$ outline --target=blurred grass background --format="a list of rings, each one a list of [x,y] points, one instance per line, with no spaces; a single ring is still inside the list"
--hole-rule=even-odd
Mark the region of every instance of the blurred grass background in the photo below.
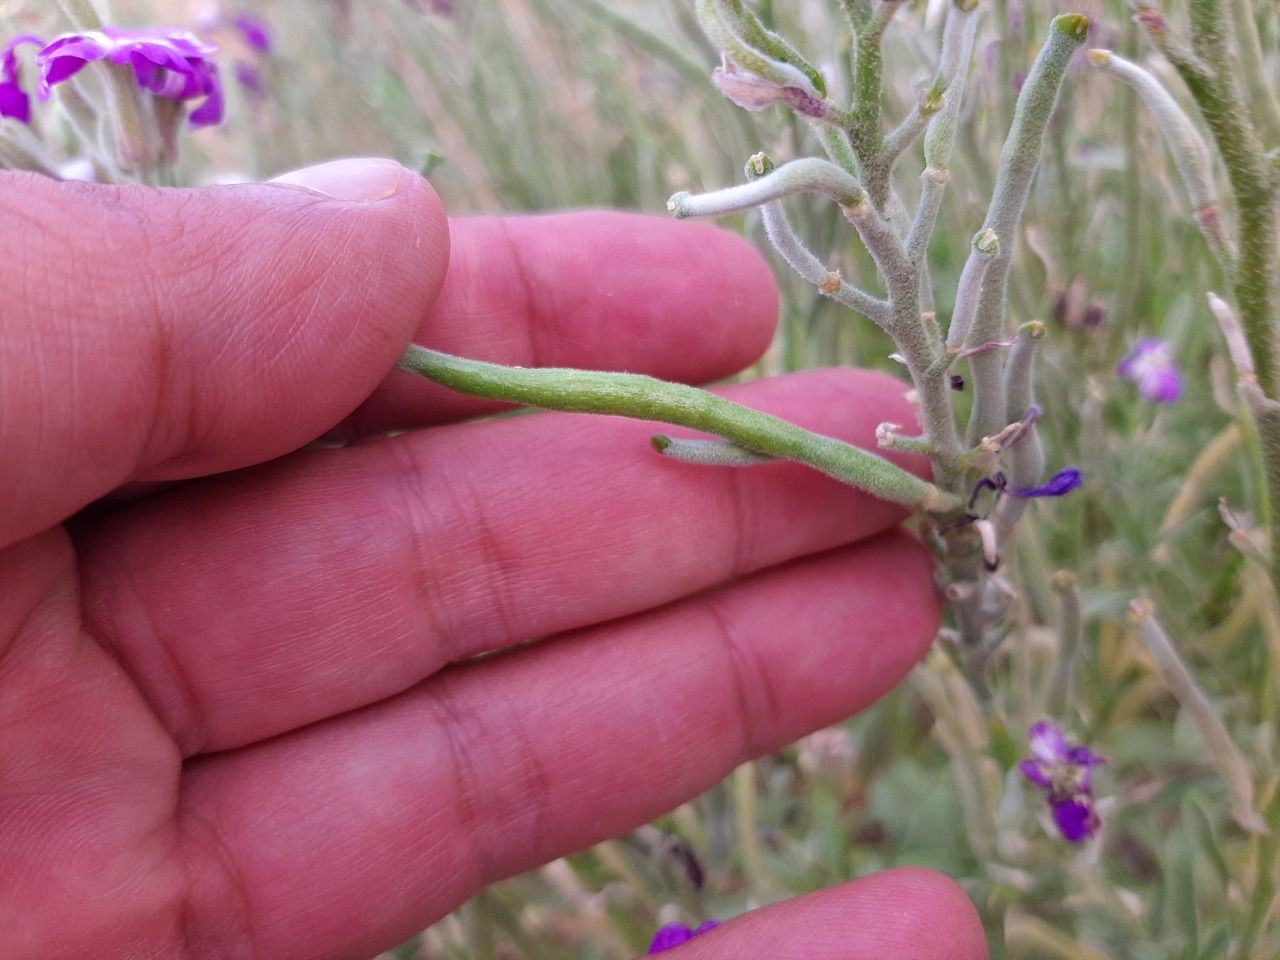
[[[1280,628],[1265,575],[1229,545],[1218,499],[1247,516],[1256,499],[1232,381],[1203,292],[1223,287],[1154,124],[1126,90],[1078,62],[1069,72],[1015,260],[1012,319],[1047,322],[1038,386],[1051,469],[1074,463],[1087,477],[1083,491],[1029,512],[1005,569],[1022,596],[998,663],[999,709],[980,714],[944,655],[935,654],[905,686],[864,715],[738,771],[731,780],[651,826],[494,887],[390,955],[402,958],[615,960],[642,952],[662,921],[729,917],[752,907],[898,864],[940,868],[963,884],[985,919],[995,959],[1136,960],[1277,957],[1275,839],[1247,834],[1230,817],[1226,792],[1201,741],[1124,619],[1129,599],[1148,596],[1252,765],[1273,833],[1279,827],[1275,726]],[[231,122],[188,141],[180,183],[257,179],[333,156],[380,154],[427,171],[452,214],[608,206],[662,213],[670,193],[739,183],[744,159],[762,148],[777,160],[821,152],[804,127],[779,108],[749,115],[722,99],[707,80],[718,56],[700,34],[687,0],[275,0],[247,5],[273,26],[277,46],[259,65],[266,91],[260,100],[231,84]],[[993,0],[979,36],[949,193],[930,252],[938,314],[946,317],[971,236],[982,221],[1016,88],[1060,6],[1043,0]],[[1063,624],[1053,573],[1071,571],[1083,601],[1084,643],[1070,715],[1055,718],[1114,762],[1098,776],[1107,825],[1096,845],[1072,849],[1047,829],[1040,803],[1013,773],[1029,724],[1041,716]],[[750,376],[837,363],[892,367],[887,339],[792,277],[778,261],[785,306],[775,346]],[[944,3],[907,2],[886,36],[886,122],[901,118],[933,74]],[[835,1],[763,0],[755,8],[822,70],[837,100],[848,87],[848,29]],[[1147,404],[1113,369],[1135,338],[1169,337],[1188,380],[1184,398],[1172,407]],[[860,284],[875,287],[871,262],[833,205],[801,198],[789,207],[810,247]],[[1095,22],[1090,43],[1141,60],[1184,93],[1137,33],[1121,0],[1089,0],[1074,7]],[[192,22],[206,4],[120,0],[108,5],[115,23]],[[9,29],[47,26],[44,4],[0,3]],[[1275,78],[1278,10],[1264,2],[1257,14]],[[914,149],[900,168],[898,187],[913,207],[921,163]],[[223,30],[224,63],[253,57]],[[756,217],[730,223],[765,247]]]

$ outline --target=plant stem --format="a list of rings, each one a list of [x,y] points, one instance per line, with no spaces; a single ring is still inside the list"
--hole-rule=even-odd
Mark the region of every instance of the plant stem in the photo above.
[[[1053,111],[1068,62],[1087,35],[1089,23],[1083,15],[1069,14],[1054,18],[1049,37],[1034,64],[1018,98],[1013,124],[1001,154],[993,196],[983,228],[993,230],[1000,246],[985,275],[978,312],[969,340],[970,345],[1002,340],[1005,336],[1008,282],[1021,221],[1040,156],[1046,126]],[[1005,425],[1006,407],[1002,374],[1003,356],[995,351],[983,351],[970,359],[975,399],[969,423],[969,443],[976,444],[983,436],[992,435]]]
[[[1208,77],[1187,69],[1180,70],[1199,107],[1221,155],[1231,184],[1239,219],[1239,260],[1234,282],[1237,311],[1249,340],[1259,387],[1268,398],[1277,398],[1280,385],[1277,368],[1275,267],[1277,256],[1276,202],[1274,184],[1262,144],[1243,104],[1233,56],[1226,41],[1227,19],[1218,0],[1192,0],[1191,15],[1195,54],[1212,70]],[[1273,491],[1280,492],[1277,476],[1273,475]]]
[[[1268,404],[1251,404],[1258,428],[1268,485],[1259,511],[1270,516],[1271,580],[1280,589],[1280,512],[1272,508],[1280,499],[1280,414],[1274,402],[1280,395],[1276,326],[1277,320],[1277,201],[1274,174],[1242,97],[1235,56],[1228,41],[1231,36],[1230,12],[1224,11],[1221,0],[1192,0],[1190,9],[1193,43],[1190,57],[1172,41],[1157,7],[1139,8],[1139,18],[1162,51],[1169,57],[1189,88],[1214,139],[1231,183],[1238,219],[1238,259],[1231,280],[1238,315],[1250,349],[1257,387]]]

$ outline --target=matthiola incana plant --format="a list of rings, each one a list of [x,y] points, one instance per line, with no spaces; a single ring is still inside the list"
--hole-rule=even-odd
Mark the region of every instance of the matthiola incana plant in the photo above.
[[[928,265],[929,245],[949,181],[952,151],[982,7],[976,0],[958,0],[948,10],[934,76],[908,114],[886,129],[881,106],[881,40],[902,3],[845,2],[854,40],[851,101],[836,103],[823,76],[791,44],[771,31],[739,0],[697,0],[698,21],[722,55],[712,81],[727,98],[751,111],[782,105],[810,124],[825,154],[779,161],[760,153],[747,160],[744,183],[704,193],[677,193],[667,205],[676,218],[721,216],[758,209],[773,248],[818,291],[888,332],[915,391],[922,434],[886,422],[878,432],[879,447],[926,454],[934,465],[932,482],[921,480],[873,453],[819,435],[695,389],[624,374],[503,368],[413,346],[400,362],[403,368],[462,391],[551,409],[589,411],[664,421],[704,431],[720,439],[697,442],[656,435],[654,449],[676,460],[735,467],[780,458],[805,463],[853,486],[911,508],[939,559],[942,590],[951,605],[956,655],[980,699],[988,696],[988,659],[1002,635],[1011,593],[998,579],[1001,550],[1031,498],[1064,495],[1080,483],[1079,472],[1067,467],[1050,473],[1037,422],[1045,414],[1035,405],[1033,361],[1045,327],[1033,320],[1010,330],[1007,295],[1012,258],[1046,130],[1068,64],[1089,33],[1089,20],[1080,14],[1058,15],[1021,89],[984,224],[977,225],[949,318],[936,315]],[[788,196],[811,193],[834,203],[872,256],[884,293],[851,284],[802,243],[787,211]],[[899,161],[922,142],[925,167],[920,189],[910,193],[893,177]],[[966,423],[957,418],[956,398],[972,396]]]
[[[599,870],[560,860],[540,874],[603,934],[572,957],[709,949],[720,936],[704,918],[903,863],[934,865],[960,880],[987,922],[994,957],[1268,959],[1280,950],[1275,920],[1280,884],[1280,689],[1274,677],[1280,657],[1280,358],[1277,354],[1280,161],[1280,30],[1273,5],[1253,0],[1184,0],[1174,16],[1148,0],[1091,2],[1087,17],[1016,0],[527,0],[210,3],[189,24],[159,25],[198,8],[154,4],[155,21],[105,22],[88,0],[0,8],[0,166],[69,179],[172,185],[255,178],[365,147],[405,161],[423,148],[440,166],[432,178],[450,208],[631,203],[666,208],[674,218],[742,217],[795,273],[792,290],[859,325],[909,383],[919,426],[882,422],[868,451],[691,387],[618,372],[507,367],[411,345],[400,369],[465,393],[540,408],[638,418],[703,432],[701,440],[654,433],[652,450],[691,469],[742,469],[788,459],[906,508],[933,554],[949,622],[906,688],[876,712],[738,770],[724,787],[597,855]],[[1166,187],[1148,142],[1167,146],[1175,193],[1158,213],[1159,244],[1125,231],[1125,271],[1152,288],[1124,304],[1096,263],[1117,253],[1115,225]],[[538,49],[518,75],[508,66],[555,32],[597,72],[580,85],[636,111],[597,114],[540,74],[558,59]],[[547,118],[505,121],[562,105],[604,147],[568,162]],[[662,64],[640,84],[582,37],[615,29],[632,67],[638,51]],[[741,176],[699,155],[709,116],[740,149]],[[538,932],[538,910],[510,910],[496,898],[477,912],[483,921]],[[1087,206],[1071,256],[1055,271],[1057,228]],[[890,78],[891,50],[920,77],[907,104]],[[700,49],[674,27],[682,3],[710,42]],[[1110,179],[1123,153],[1130,167],[1122,219]],[[894,465],[889,450],[927,457],[928,480]],[[702,83],[706,99],[671,105],[674,84]],[[625,152],[664,123],[665,143],[645,144],[632,171]],[[493,944],[421,956],[502,956]],[[749,138],[766,123],[780,130],[769,153]],[[1126,104],[1127,143],[1108,142]]]
[[[875,455],[695,389],[626,374],[502,367],[412,346],[400,367],[465,393],[551,409],[620,415],[677,424],[706,432],[716,439],[652,438],[657,453],[694,464],[742,467],[777,459],[797,461],[914,511],[920,533],[938,557],[939,586],[950,608],[949,641],[918,675],[918,688],[933,712],[953,764],[971,848],[996,873],[1018,860],[1006,801],[1023,794],[1019,780],[1041,792],[1057,840],[1096,848],[1112,801],[1094,780],[1103,758],[1087,744],[1069,745],[1066,732],[1078,708],[1072,692],[1083,632],[1081,599],[1073,577],[1061,573],[1053,583],[1061,602],[1056,657],[1042,705],[1051,717],[1028,724],[1029,752],[1019,765],[1002,758],[1008,777],[1002,802],[992,780],[992,741],[974,730],[1005,729],[1005,703],[992,686],[994,656],[1023,639],[1012,623],[1025,587],[1008,581],[1000,564],[1031,501],[1067,495],[1082,484],[1081,471],[1052,457],[1042,440],[1042,424],[1061,413],[1039,407],[1035,387],[1035,356],[1047,330],[1037,319],[1011,315],[1009,291],[1015,250],[1024,239],[1022,219],[1066,71],[1090,33],[1089,19],[1073,12],[1054,17],[1033,64],[1019,85],[985,217],[974,229],[953,298],[936,297],[927,254],[947,191],[968,73],[985,4],[973,0],[948,3],[933,76],[904,117],[883,117],[882,39],[904,4],[882,0],[841,0],[851,38],[848,97],[837,99],[823,74],[793,45],[770,29],[740,0],[696,0],[697,20],[720,54],[711,79],[718,92],[746,110],[788,109],[809,128],[823,155],[782,158],[758,153],[747,159],[742,182],[706,192],[678,192],[666,205],[675,218],[714,217],[757,211],[774,251],[815,290],[888,333],[913,388],[921,432],[886,422],[876,431],[879,448],[924,454],[932,464],[932,481],[923,481]],[[1242,389],[1269,451],[1274,447],[1271,369],[1254,355],[1272,356],[1276,255],[1274,194],[1252,196],[1262,212],[1240,210],[1240,240],[1234,239],[1219,207],[1207,147],[1191,121],[1147,73],[1106,51],[1096,50],[1089,62],[1134,86],[1172,147],[1204,238],[1227,270],[1247,323],[1221,298],[1209,295],[1242,378]],[[1220,35],[1231,14],[1206,0],[1196,0],[1201,56],[1181,50],[1150,6],[1138,6],[1138,16],[1189,81],[1224,152],[1242,206],[1262,160],[1252,141],[1233,147],[1248,123],[1234,103]],[[787,207],[801,193],[835,205],[876,265],[879,285],[851,283],[803,242]],[[1188,669],[1161,671],[1166,683],[1216,753],[1238,824],[1262,832],[1247,766]],[[1182,375],[1170,340],[1139,339],[1114,372],[1135,382],[1142,400],[1168,406],[1182,395]],[[900,161],[913,152],[924,157],[918,184],[895,177]],[[1144,638],[1165,636],[1145,606],[1138,630]],[[1280,458],[1267,454],[1271,491],[1280,491]],[[1151,639],[1153,656],[1168,662],[1165,649]],[[951,299],[949,316],[934,308]]]
[[[31,96],[33,90],[42,109],[58,89],[61,118],[89,161],[103,168],[110,180],[133,177],[162,184],[177,161],[179,133],[184,121],[193,130],[220,124],[224,117],[224,92],[217,58],[218,46],[179,26],[127,29],[103,24],[94,8],[84,0],[59,0],[65,22],[74,28],[48,37],[27,33],[8,38],[0,55],[0,121],[11,119],[27,129],[36,125]],[[5,123],[0,142],[0,155],[6,166],[30,169],[57,175],[61,169],[49,137]],[[97,69],[99,85],[105,92],[105,103],[97,104],[79,81],[89,69]],[[29,66],[22,62],[27,52],[32,53]]]

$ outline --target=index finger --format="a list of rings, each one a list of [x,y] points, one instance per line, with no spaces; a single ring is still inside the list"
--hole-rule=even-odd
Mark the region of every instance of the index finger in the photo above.
[[[756,360],[768,347],[778,316],[778,293],[768,265],[758,251],[734,234],[701,223],[605,210],[542,215],[451,219],[451,257],[443,288],[414,338],[444,352],[516,366],[557,366],[636,372],[687,383],[702,383],[732,375]],[[392,376],[332,436],[349,437],[441,423],[500,410],[501,404],[463,397],[432,385]]]

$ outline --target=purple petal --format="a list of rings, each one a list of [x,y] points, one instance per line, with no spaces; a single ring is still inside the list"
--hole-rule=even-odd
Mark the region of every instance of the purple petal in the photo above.
[[[15,37],[6,44],[0,57],[4,78],[7,82],[17,84],[19,79],[18,72],[17,47],[25,43],[35,44],[42,47],[45,45],[43,39],[31,34],[23,34]]]
[[[690,928],[680,923],[671,923],[662,927],[656,932],[647,953],[653,954],[669,950],[690,940],[694,934]]]
[[[1084,767],[1089,767],[1108,764],[1110,761],[1105,757],[1095,753],[1087,747],[1081,746],[1074,746],[1067,752],[1066,759],[1073,764]]]
[[[1116,370],[1119,375],[1133,381],[1138,385],[1140,395],[1148,401],[1166,404],[1176,402],[1182,394],[1182,376],[1169,342],[1159,338],[1142,338],[1135,343],[1130,353],[1117,364]]]
[[[31,112],[29,96],[20,88],[16,82],[5,81],[0,83],[0,117],[6,117],[14,119],[26,124],[30,123]]]
[[[206,100],[190,114],[189,123],[192,129],[218,124],[222,121],[224,114],[224,96],[219,72],[216,64],[206,60],[199,63]]]
[[[1160,368],[1153,368],[1145,373],[1138,382],[1141,395],[1148,401],[1165,404],[1175,403],[1180,397],[1182,392],[1182,378],[1179,370],[1174,366]]]
[[[1086,747],[1073,747],[1068,754],[1068,761],[1077,767],[1078,772],[1076,779],[1079,790],[1091,795],[1093,787],[1093,767],[1110,763],[1107,758],[1094,753]]]
[[[115,63],[132,65],[140,86],[159,96],[171,99],[188,99],[201,94],[196,68],[203,58],[183,56],[169,46],[147,42],[136,42],[121,46],[108,57]]]
[[[144,47],[169,49],[175,55],[189,59],[210,59],[218,53],[218,46],[214,43],[202,40],[190,31],[180,27],[159,27],[136,29],[104,27],[102,34],[116,47],[130,51]]]
[[[1072,467],[1067,467],[1057,473],[1044,484],[1040,486],[1031,488],[1015,489],[1009,491],[1012,495],[1023,498],[1054,496],[1061,496],[1080,486],[1083,481],[1079,469]]]
[[[758,111],[774,104],[782,103],[807,116],[821,118],[827,114],[827,107],[824,101],[814,96],[800,87],[777,84],[749,71],[743,69],[726,59],[724,65],[715,69],[712,75],[712,82],[722,94],[736,104],[748,110]]]
[[[1136,365],[1154,356],[1159,359],[1168,352],[1165,340],[1158,338],[1140,338],[1134,344],[1129,354],[1117,364],[1117,371],[1123,376],[1130,376]]]
[[[1020,760],[1018,766],[1021,773],[1032,783],[1038,787],[1048,789],[1052,789],[1052,780],[1037,761],[1029,759]]]
[[[135,54],[130,61],[133,67],[136,81],[139,87],[165,99],[182,100],[199,94],[199,87],[192,68],[186,61],[180,61],[181,66],[167,66],[158,64],[154,61],[139,54]]]
[[[1034,723],[1029,732],[1029,743],[1031,752],[1037,761],[1046,766],[1066,761],[1068,753],[1067,743],[1062,730],[1055,724],[1047,720],[1042,720]]]
[[[110,39],[100,31],[80,34],[69,33],[57,36],[36,55],[35,60],[41,71],[38,92],[41,101],[49,99],[51,87],[72,77],[90,63],[103,59],[110,53],[112,46]]]
[[[1080,843],[1092,836],[1100,826],[1099,821],[1093,809],[1088,803],[1078,799],[1073,799],[1054,804],[1052,813],[1056,824],[1064,839],[1073,843]]]
[[[647,953],[653,954],[669,950],[686,942],[696,936],[706,932],[718,926],[718,921],[709,920],[699,925],[696,929],[692,929],[681,923],[673,923],[663,926],[656,932]]]

